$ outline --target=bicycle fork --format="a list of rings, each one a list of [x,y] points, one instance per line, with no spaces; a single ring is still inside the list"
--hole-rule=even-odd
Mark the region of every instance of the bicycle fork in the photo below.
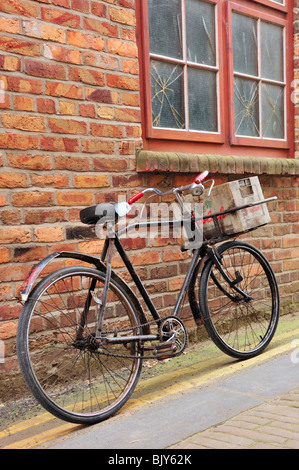
[[[227,275],[222,266],[221,257],[213,247],[209,247],[206,251],[208,255],[212,260],[215,265],[223,278],[228,284],[234,292],[240,295],[233,295],[228,292],[218,281],[212,271],[211,276],[214,282],[219,290],[223,292],[228,298],[234,302],[238,302],[243,299],[245,302],[249,302],[253,298],[247,294],[241,289],[237,286],[243,279],[243,278],[240,272],[236,270],[235,273],[235,279],[233,280]]]

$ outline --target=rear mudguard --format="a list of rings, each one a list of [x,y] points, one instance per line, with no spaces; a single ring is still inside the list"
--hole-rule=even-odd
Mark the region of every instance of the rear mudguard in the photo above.
[[[68,258],[75,259],[86,262],[95,266],[97,270],[104,272],[106,271],[106,267],[104,263],[98,258],[94,256],[83,254],[85,253],[62,251],[60,252],[56,252],[48,256],[41,261],[33,267],[23,284],[20,293],[22,302],[26,302],[28,298],[32,288],[36,280],[40,274],[51,261],[57,258]],[[146,324],[147,322],[144,312],[136,296],[124,280],[112,271],[111,275],[114,280],[119,284],[132,300],[134,302],[134,306],[139,314],[139,317],[141,324]],[[148,326],[143,329],[148,331]]]

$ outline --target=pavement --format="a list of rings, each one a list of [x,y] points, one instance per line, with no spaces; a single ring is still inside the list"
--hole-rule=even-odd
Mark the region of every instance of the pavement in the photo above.
[[[196,450],[211,449],[299,449],[299,316],[280,324],[280,328],[270,345],[261,355],[246,361],[236,361],[221,353],[209,342],[207,347],[193,351],[165,363],[160,363],[148,371],[138,385],[132,397],[117,415],[108,420],[90,427],[84,427],[63,422],[42,411],[35,416],[23,420],[0,430],[0,449],[103,449],[103,457],[108,459],[128,455],[175,454],[193,454]],[[144,464],[152,462],[144,457]]]
[[[249,409],[225,421],[193,435],[170,447],[170,449],[180,450],[193,449],[269,449],[299,449],[299,387],[268,401],[260,405]]]

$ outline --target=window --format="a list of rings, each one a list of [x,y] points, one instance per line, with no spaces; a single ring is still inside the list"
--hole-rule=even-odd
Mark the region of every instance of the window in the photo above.
[[[288,0],[254,0],[250,1],[200,0],[142,0],[141,5],[142,13],[144,92],[146,137],[152,139],[162,139],[199,142],[222,143],[231,146],[271,147],[280,149],[288,148],[289,133],[287,127],[287,117],[290,111],[291,53],[288,49],[291,34],[287,18]]]
[[[229,35],[228,42],[232,55],[230,59],[229,76],[232,78],[229,83],[233,108],[231,115],[231,141],[236,144],[261,145],[274,145],[274,139],[277,146],[285,146],[286,138],[286,86],[285,45],[285,21],[266,15],[258,16],[253,10],[231,3],[228,22],[229,28]]]
[[[221,141],[221,129],[219,109],[219,84],[221,72],[219,70],[219,52],[216,1],[186,0],[174,0],[162,2],[158,0],[147,0],[148,25],[151,125],[151,136],[159,135],[156,130],[164,129],[167,137],[182,139],[188,135],[189,139]]]

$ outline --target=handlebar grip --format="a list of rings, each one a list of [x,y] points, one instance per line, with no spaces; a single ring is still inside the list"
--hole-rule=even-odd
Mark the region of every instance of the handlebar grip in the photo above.
[[[209,173],[208,171],[205,171],[201,173],[194,179],[194,183],[198,184],[202,183],[203,180],[207,177]]]
[[[133,196],[128,200],[128,204],[130,205],[137,201],[138,200],[142,197],[143,197],[143,193],[142,191],[138,193]]]

